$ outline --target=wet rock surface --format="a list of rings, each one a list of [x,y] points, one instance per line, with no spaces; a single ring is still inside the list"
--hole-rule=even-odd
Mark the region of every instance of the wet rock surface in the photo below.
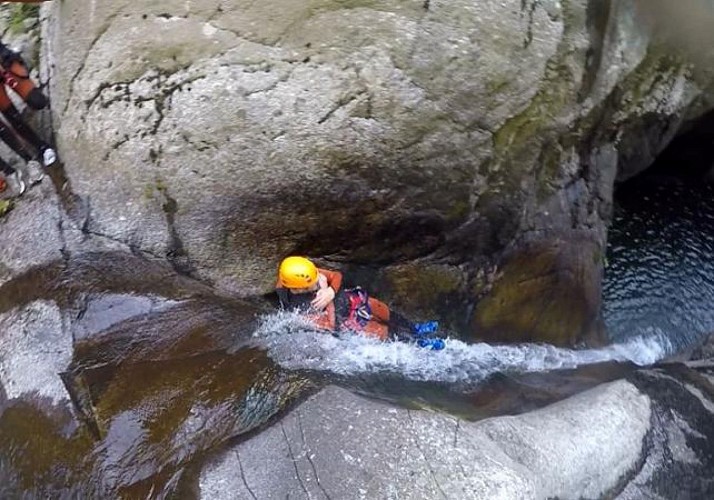
[[[298,498],[514,498],[595,498],[615,487],[622,475],[637,464],[650,417],[650,401],[629,383],[617,382],[600,387],[561,403],[522,416],[500,418],[474,423],[432,412],[397,409],[381,403],[364,399],[338,388],[328,388],[299,407],[277,425],[223,455],[220,460],[204,469],[201,476],[201,498],[281,498],[289,494]],[[621,438],[617,447],[592,446],[616,435]],[[581,432],[586,426],[591,432]]]
[[[711,444],[714,439],[714,374],[710,358],[709,369],[695,371],[682,365],[674,365],[655,370],[649,370],[637,373],[629,380],[652,399],[652,412],[651,427],[646,438],[641,465],[631,477],[618,498],[625,500],[644,498],[680,498],[705,499],[714,495],[714,457]]]
[[[89,234],[76,225],[49,181],[30,191],[17,204],[16,209],[0,220],[2,277],[0,289],[0,497],[144,497],[158,491],[174,491],[186,465],[228,439],[262,425],[312,386],[306,378],[282,371],[248,342],[260,306],[218,295],[210,287],[177,274],[169,264],[132,255],[116,242]]]
[[[671,54],[661,42],[657,18],[640,2],[551,1],[421,2],[341,2],[326,0],[303,5],[281,0],[259,2],[171,1],[156,5],[71,0],[53,3],[45,34],[54,67],[50,73],[58,141],[77,195],[88,203],[86,230],[171,262],[176,269],[242,295],[269,292],[278,259],[293,251],[324,258],[326,263],[349,268],[378,262],[383,270],[372,283],[413,315],[441,303],[442,320],[468,330],[471,323],[462,321],[477,298],[490,295],[494,280],[511,280],[525,271],[500,260],[506,250],[512,258],[526,241],[559,239],[577,255],[582,243],[602,251],[615,177],[625,178],[646,167],[676,132],[683,116],[707,107],[701,97],[714,79],[705,71],[693,76],[688,61]],[[589,297],[603,266],[597,259],[574,258],[561,272],[572,277],[560,283],[575,297]],[[562,319],[587,337],[597,332],[587,304],[580,313]],[[444,286],[414,297],[409,290],[427,288],[436,271]],[[429,274],[394,272],[407,263],[430,270]],[[535,287],[518,300],[540,304],[541,292]],[[529,338],[533,327],[512,335]]]
[[[693,362],[700,361],[706,362],[708,360],[714,360],[714,334],[710,334],[700,345],[694,349],[690,357]]]
[[[557,345],[573,345],[582,340],[593,346],[606,344],[604,327],[601,323],[601,274],[592,263],[602,260],[599,248],[586,239],[578,245],[556,239],[551,241],[528,245],[506,262],[503,268],[503,278],[498,281],[490,294],[478,303],[472,317],[472,329],[474,336],[488,342],[539,341]]]
[[[548,498],[709,498],[714,491],[711,478],[714,468],[709,444],[714,437],[714,385],[701,374],[680,365],[670,365],[654,370],[640,370],[619,381],[606,384],[556,404],[523,415],[470,422],[434,412],[400,409],[331,386],[308,400],[272,428],[222,454],[204,467],[200,477],[201,498],[282,498],[288,494],[300,498]]]
[[[52,193],[52,187],[50,183],[45,183],[32,190],[23,198],[21,203],[17,203],[13,211],[4,216],[0,221],[0,230],[2,234],[0,241],[0,284],[5,283],[15,275],[41,264],[54,260],[62,259],[62,251],[65,246],[64,238],[61,230],[62,218],[61,210]]]
[[[33,190],[1,224],[18,242],[2,254],[5,272],[0,290],[0,491],[6,497],[116,496],[132,498],[171,493],[209,498],[272,498],[290,491],[308,497],[361,498],[399,495],[415,498],[454,496],[594,498],[617,493],[625,498],[670,497],[676,482],[685,477],[690,497],[711,493],[712,465],[706,442],[711,439],[712,373],[705,367],[694,369],[675,364],[639,371],[627,364],[606,364],[563,373],[496,376],[476,392],[432,399],[420,397],[423,386],[388,403],[371,401],[340,388],[329,388],[280,419],[284,412],[322,380],[281,369],[249,338],[261,306],[221,295],[209,286],[176,273],[171,265],[131,254],[114,241],[81,231],[49,187]],[[459,414],[466,407],[476,419],[533,410],[525,414],[476,422],[444,414],[404,408],[410,398]],[[235,447],[229,442],[271,422],[277,423]],[[546,407],[552,402],[616,378],[627,378]],[[369,392],[372,381],[342,381],[357,391]]]
[[[592,322],[590,297],[601,265],[568,245],[601,248],[614,177],[631,175],[670,137],[698,90],[680,62],[653,50],[651,33],[637,24],[633,2],[620,2],[594,11],[591,2],[452,3],[389,2],[379,11],[369,2],[322,2],[315,9],[278,2],[170,2],[159,6],[70,0],[52,3],[53,21],[45,25],[50,58],[62,62],[50,71],[59,137],[67,168],[25,195],[0,223],[0,497],[156,497],[187,492],[207,498],[273,498],[475,497],[644,498],[712,498],[713,376],[708,350],[699,361],[635,371],[628,365],[564,383],[555,376],[542,392],[508,375],[470,401],[488,416],[534,409],[616,375],[626,378],[530,413],[475,422],[441,413],[409,410],[329,387],[262,432],[236,446],[230,439],[261,429],[317,385],[307,374],[282,371],[249,337],[261,306],[223,295],[214,288],[250,295],[271,287],[275,256],[299,249],[352,265],[375,261],[387,265],[385,289],[410,291],[420,272],[391,272],[419,258],[441,279],[437,291],[451,298],[495,293],[529,274],[527,267],[502,264],[479,276],[474,263],[496,262],[506,247],[516,263],[523,244],[560,235],[569,264],[541,280],[581,292],[586,306],[567,325]],[[506,389],[525,396],[520,406],[502,394]],[[416,310],[436,297],[426,293],[410,306]],[[636,154],[643,158],[626,170],[618,165]],[[538,275],[531,295],[543,299]],[[229,450],[204,463],[206,456],[224,447]],[[649,141],[633,141],[644,129]],[[601,69],[616,54],[619,63]]]

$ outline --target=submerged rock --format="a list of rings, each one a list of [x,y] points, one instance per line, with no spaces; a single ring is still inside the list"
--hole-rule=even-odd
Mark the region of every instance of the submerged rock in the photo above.
[[[714,333],[712,333],[702,341],[700,345],[695,348],[690,354],[689,359],[695,362],[698,361],[705,361],[709,360],[714,361]]]

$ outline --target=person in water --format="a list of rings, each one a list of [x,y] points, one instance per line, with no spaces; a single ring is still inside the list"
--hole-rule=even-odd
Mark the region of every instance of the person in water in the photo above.
[[[361,287],[342,289],[342,274],[338,271],[319,268],[308,258],[296,256],[284,258],[279,267],[276,291],[283,310],[298,311],[310,320],[317,328],[333,332],[344,330],[354,331],[369,337],[384,341],[390,339],[407,341],[414,340],[421,346],[437,350],[445,347],[442,339],[428,337],[438,329],[438,322],[413,323],[400,314],[392,310],[383,302],[368,295]]]
[[[0,112],[5,120],[0,120],[0,139],[4,142],[27,163],[29,184],[34,184],[42,180],[44,176],[44,167],[48,167],[57,161],[57,156],[55,150],[39,137],[24,120],[7,93],[6,88],[12,89],[31,109],[38,110],[45,108],[48,103],[47,99],[31,80],[27,66],[19,54],[11,50],[0,42]],[[0,168],[11,191],[13,196],[21,196],[27,188],[20,172],[0,157]]]

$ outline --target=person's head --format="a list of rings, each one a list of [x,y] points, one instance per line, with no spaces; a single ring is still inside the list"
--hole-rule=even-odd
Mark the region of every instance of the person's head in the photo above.
[[[288,289],[293,293],[305,293],[317,290],[319,284],[317,267],[308,258],[296,256],[292,256],[284,259],[281,263],[279,269],[279,282],[281,286]]]

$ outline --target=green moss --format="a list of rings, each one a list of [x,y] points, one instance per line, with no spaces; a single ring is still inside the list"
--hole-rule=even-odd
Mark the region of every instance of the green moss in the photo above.
[[[598,266],[604,262],[605,255],[604,254],[601,250],[600,248],[595,248],[593,251],[593,263],[597,266]]]
[[[541,161],[546,163],[540,167],[536,181],[538,195],[542,198],[553,192],[553,180],[559,177],[561,161],[560,148],[554,146],[557,142],[557,130],[551,129],[557,117],[564,111],[575,98],[574,79],[569,67],[561,60],[564,56],[559,52],[546,64],[546,75],[540,88],[528,105],[522,112],[507,120],[496,132],[493,137],[494,152],[492,160],[488,164],[490,181],[489,186],[502,186],[501,195],[507,196],[520,190],[522,179],[526,176],[529,169],[534,168],[533,150],[544,149]],[[551,140],[551,147],[542,147],[544,140]]]
[[[625,81],[622,86],[625,93],[622,97],[622,106],[628,106],[624,109],[630,109],[641,105],[651,94],[652,89],[664,80],[671,78],[680,73],[684,68],[684,61],[667,53],[663,47],[654,46],[649,48],[645,57],[637,67]]]
[[[573,77],[568,66],[556,60],[549,62],[546,66],[546,77],[541,87],[524,111],[506,121],[500,129],[494,134],[494,146],[497,154],[504,155],[513,152],[513,147],[517,150],[527,144],[528,140],[536,137],[538,133],[558,115],[572,99],[572,85]]]
[[[576,78],[567,62],[571,55],[573,44],[572,36],[577,36],[585,23],[584,10],[578,7],[573,7],[568,1],[562,1],[564,30],[561,41],[555,53],[546,64],[544,77],[537,92],[523,111],[505,121],[493,136],[494,155],[485,165],[489,171],[484,173],[489,177],[489,186],[500,186],[499,196],[504,197],[522,191],[522,182],[535,167],[536,193],[541,199],[552,194],[557,187],[556,180],[561,177],[562,149],[558,144],[561,131],[557,129],[558,117],[571,108],[572,103],[577,100],[577,85]],[[533,151],[543,150],[541,158],[534,162]]]
[[[0,217],[2,217],[8,213],[13,209],[15,204],[13,200],[0,200]]]
[[[153,200],[154,198],[154,186],[150,184],[147,184],[144,188],[143,195],[145,199],[149,200]]]
[[[558,187],[552,181],[559,176],[562,160],[562,147],[556,142],[551,140],[543,144],[541,150],[538,163],[536,167],[537,171],[537,200],[540,202],[548,198]]]
[[[342,10],[359,9],[390,10],[387,6],[385,9],[385,2],[376,0],[332,0],[328,2],[323,1],[314,6],[309,7],[308,17],[313,17],[322,13]],[[401,3],[410,4],[407,2],[403,2]]]
[[[28,19],[35,19],[39,18],[39,5],[20,3],[13,3],[10,7],[9,32],[13,34],[19,34],[25,32],[26,28],[24,22]]]
[[[683,60],[668,53],[664,47],[652,44],[643,59],[613,90],[608,97],[577,122],[570,132],[561,136],[560,142],[564,148],[580,148],[584,146],[591,149],[601,144],[610,142],[613,126],[625,131],[628,121],[630,133],[636,135],[640,134],[641,123],[637,121],[643,106],[652,95],[652,90],[664,81],[674,78],[686,68]],[[602,123],[613,123],[612,127],[602,127]]]
[[[448,212],[446,213],[446,217],[450,220],[461,220],[468,216],[470,212],[471,208],[471,204],[469,200],[464,198],[455,200],[450,204]]]
[[[462,286],[462,277],[460,272],[453,267],[445,266],[412,263],[389,269],[386,275],[392,295],[399,306],[411,315],[415,314],[422,315],[423,319],[432,318],[436,315],[440,315],[439,305],[448,302],[448,297],[458,293]]]
[[[510,84],[510,80],[503,78],[496,80],[490,80],[486,82],[485,89],[488,95],[492,95],[493,96],[497,95],[503,91]]]
[[[545,342],[556,345],[572,346],[584,340],[598,343],[601,339],[593,337],[600,301],[600,279],[599,264],[592,261],[599,253],[597,245],[590,240],[575,240],[570,242],[554,241],[535,244],[513,256],[500,270],[498,279],[489,294],[479,302],[473,316],[472,329],[479,338],[490,341],[515,342]]]
[[[335,9],[343,9],[366,8],[373,8],[378,6],[383,3],[375,0],[334,0],[329,4],[333,5]]]
[[[155,182],[155,189],[161,193],[166,193],[168,189],[168,188],[164,180],[160,178],[157,178]]]

